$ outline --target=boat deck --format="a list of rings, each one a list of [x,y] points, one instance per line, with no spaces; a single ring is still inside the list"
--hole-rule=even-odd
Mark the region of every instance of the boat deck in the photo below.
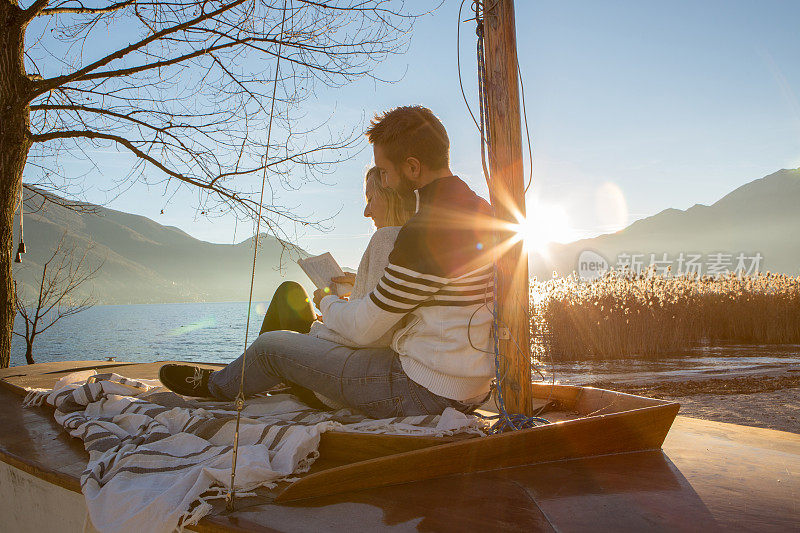
[[[733,529],[786,530],[796,528],[800,518],[800,435],[777,431],[678,417],[660,450],[613,454],[570,460],[556,460],[493,470],[446,475],[437,478],[346,492],[279,504],[258,498],[240,500],[237,512],[228,515],[221,506],[192,529],[203,531],[279,531],[396,529],[401,530],[440,530],[486,528],[492,530],[661,529],[706,530]],[[53,419],[50,407],[21,408],[18,385],[48,387],[66,367],[55,364],[47,366],[11,368],[0,371],[0,437],[0,461],[70,491],[79,491],[79,478],[87,459],[82,442],[65,434]],[[143,364],[117,370],[132,377],[152,377],[152,369]]]

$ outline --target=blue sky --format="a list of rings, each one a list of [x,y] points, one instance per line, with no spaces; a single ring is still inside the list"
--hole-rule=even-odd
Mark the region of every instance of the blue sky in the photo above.
[[[541,223],[558,218],[565,225],[550,232],[563,240],[579,238],[619,229],[632,221],[671,207],[684,209],[696,203],[712,203],[736,187],[782,168],[800,167],[800,40],[797,36],[800,1],[555,2],[521,0],[516,2],[518,47],[534,154],[534,181],[528,196],[529,204],[548,214]],[[452,169],[483,195],[487,193],[480,171],[479,138],[460,96],[456,66],[456,26],[459,1],[447,0],[437,12],[417,22],[408,52],[377,67],[377,75],[390,78],[405,74],[397,84],[355,83],[342,90],[323,90],[307,107],[310,115],[328,116],[334,109],[337,123],[349,128],[382,109],[418,102],[432,108],[448,128],[452,145]],[[363,217],[362,179],[372,153],[366,148],[352,160],[338,166],[324,184],[313,184],[296,193],[284,193],[282,199],[307,214],[334,216],[332,230],[324,235],[308,232],[300,236],[299,244],[313,253],[331,251],[343,265],[355,266],[371,232],[371,223]],[[134,185],[119,197],[109,192],[110,180],[127,162],[112,149],[96,154],[102,173],[65,158],[62,162],[67,171],[88,172],[86,198],[112,208],[147,216],[162,224],[177,226],[195,237],[212,242],[239,242],[253,232],[230,218],[207,220],[195,214],[192,191],[180,192],[161,214],[165,201],[162,189]],[[471,104],[476,102],[474,23],[462,24],[461,56],[465,87]]]

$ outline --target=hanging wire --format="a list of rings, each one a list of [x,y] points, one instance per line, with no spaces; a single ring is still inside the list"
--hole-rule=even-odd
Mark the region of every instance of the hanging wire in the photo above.
[[[478,80],[479,96],[479,109],[481,141],[481,159],[482,167],[487,185],[491,192],[491,177],[486,160],[486,154],[491,145],[490,131],[488,127],[486,114],[488,107],[488,96],[485,89],[485,65],[483,25],[483,18],[479,16],[478,10],[478,1],[475,2],[476,10],[477,57]],[[494,205],[492,205],[494,215]]]
[[[467,0],[462,0],[459,8],[457,24],[456,54],[459,85],[463,101],[477,130],[480,132],[481,139],[484,140],[483,128],[479,125],[465,92],[463,82],[460,58],[460,32],[461,24],[474,19],[477,23],[476,34],[478,34],[479,40],[478,47],[482,49],[482,20],[479,15],[483,6],[481,0],[472,0],[471,5],[472,17],[467,19],[462,20],[462,14],[464,5]],[[528,179],[524,191],[526,195],[533,181],[533,168],[532,145],[527,116],[527,110],[525,102],[525,95],[524,82],[517,55],[517,71],[519,80],[523,121],[529,158],[529,166]],[[489,176],[488,171],[484,163],[484,175]],[[479,50],[479,58],[483,53]]]
[[[457,26],[457,36],[456,47],[457,67],[458,77],[462,98],[472,119],[473,122],[478,130],[481,131],[481,129],[474,114],[467,98],[464,87],[461,73],[460,50],[460,29],[462,22],[467,22],[470,20],[477,20],[476,2],[473,0],[472,5],[472,9],[475,14],[472,18],[461,21],[463,7],[466,1],[467,0],[462,0],[459,8]]]
[[[233,511],[235,507],[235,478],[237,462],[241,412],[244,407],[244,386],[248,338],[256,264],[257,257],[264,192],[267,174],[269,150],[279,72],[282,46],[284,35],[284,28],[286,20],[286,12],[287,0],[283,0],[282,17],[278,47],[270,112],[270,117],[268,122],[267,141],[265,150],[262,181],[256,226],[256,233],[254,243],[254,250],[249,295],[244,347],[242,358],[239,392],[234,402],[237,413],[232,454],[232,466],[229,491],[226,496],[226,507],[228,511]]]
[[[521,104],[523,115],[523,121],[526,134],[527,145],[529,157],[529,174],[527,183],[524,190],[526,195],[532,183],[533,175],[533,165],[532,146],[528,124],[525,100],[525,94],[523,78],[519,64],[519,60],[517,55],[517,70],[520,86]]]

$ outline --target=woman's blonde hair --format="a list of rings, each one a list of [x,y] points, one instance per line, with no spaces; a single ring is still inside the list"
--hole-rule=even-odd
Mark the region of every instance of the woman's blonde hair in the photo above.
[[[365,189],[372,179],[374,189],[374,193],[379,195],[387,202],[387,224],[390,226],[402,226],[414,215],[416,208],[416,203],[414,195],[410,192],[400,193],[382,185],[380,170],[378,167],[372,167],[367,172],[365,178]]]

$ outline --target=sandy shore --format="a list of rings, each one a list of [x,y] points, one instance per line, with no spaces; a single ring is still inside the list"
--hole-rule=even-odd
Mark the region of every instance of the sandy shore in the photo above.
[[[776,391],[744,394],[682,396],[669,398],[682,404],[679,414],[697,418],[786,431],[800,434],[800,387]]]
[[[734,379],[715,379],[639,384],[629,384],[606,382],[597,382],[590,385],[645,396],[674,400],[681,404],[680,415],[750,426],[781,430],[800,434],[800,376],[787,375],[778,377],[741,377]]]

